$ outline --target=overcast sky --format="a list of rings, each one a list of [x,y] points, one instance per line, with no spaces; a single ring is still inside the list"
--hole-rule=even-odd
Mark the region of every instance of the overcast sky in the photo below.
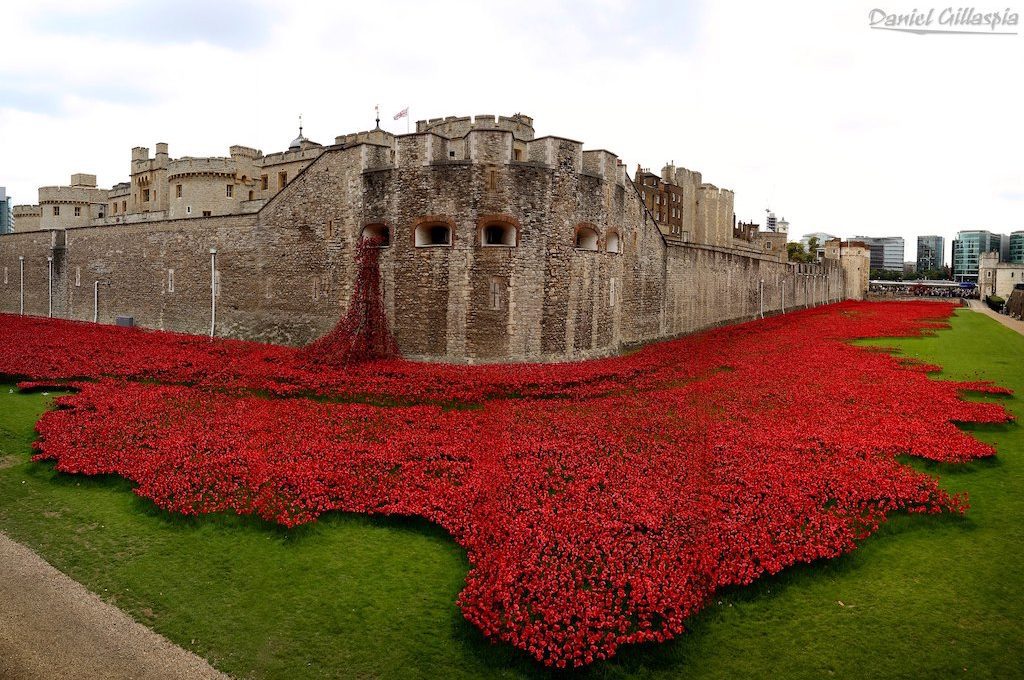
[[[893,12],[927,8],[920,2],[644,2],[639,0],[475,2],[242,2],[238,0],[63,1],[37,0],[4,6],[0,91],[0,181],[18,203],[36,203],[38,186],[68,183],[71,172],[94,172],[104,188],[128,178],[131,147],[169,142],[171,155],[226,155],[230,144],[253,145],[266,153],[283,150],[296,133],[298,113],[304,114],[306,136],[330,144],[336,135],[373,127],[374,105],[380,103],[384,128],[404,133],[406,124],[391,115],[408,105],[413,120],[448,115],[525,113],[534,117],[538,135],[561,135],[616,152],[633,170],[638,163],[657,172],[666,161],[702,172],[706,181],[735,190],[737,218],[762,223],[766,207],[789,220],[794,237],[817,230],[842,235],[901,235],[907,239],[906,260],[915,257],[917,234],[939,233],[951,240],[956,230],[982,228],[1004,233],[1024,229],[1024,135],[1022,129],[1024,35],[920,35],[868,29],[868,12],[875,7]],[[974,4],[981,12],[1006,9]]]

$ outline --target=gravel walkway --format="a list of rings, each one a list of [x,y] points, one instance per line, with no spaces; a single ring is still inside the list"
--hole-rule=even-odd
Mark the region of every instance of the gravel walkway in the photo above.
[[[159,679],[163,680],[229,678],[211,667],[206,661],[183,649],[130,618],[51,566],[29,549],[0,533],[0,680],[105,679]]]
[[[995,312],[980,300],[969,300],[968,305],[971,310],[985,314],[993,318],[1005,326],[1012,329],[1023,335],[1024,335],[1024,321],[1014,319],[1006,315]]]

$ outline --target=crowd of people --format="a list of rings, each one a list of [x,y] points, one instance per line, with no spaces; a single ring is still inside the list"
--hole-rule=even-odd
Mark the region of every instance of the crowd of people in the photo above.
[[[923,297],[946,298],[979,299],[979,290],[976,286],[968,288],[946,285],[932,285],[915,282],[900,283],[892,282],[882,282],[872,281],[869,287],[869,292],[874,295],[890,297]]]

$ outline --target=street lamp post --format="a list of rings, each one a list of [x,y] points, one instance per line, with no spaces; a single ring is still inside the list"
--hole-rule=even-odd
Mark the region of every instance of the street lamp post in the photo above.
[[[94,283],[94,317],[93,319],[94,323],[98,323],[98,291],[101,284],[110,286],[110,282],[102,282],[97,279]]]
[[[216,263],[217,251],[215,247],[210,247],[211,281],[211,315],[210,338],[214,337],[216,325],[216,306],[217,290]]]
[[[52,289],[53,267],[53,256],[47,256],[48,268],[48,317],[52,319]]]
[[[20,276],[20,284],[19,307],[19,314],[24,316],[24,256],[19,256]]]

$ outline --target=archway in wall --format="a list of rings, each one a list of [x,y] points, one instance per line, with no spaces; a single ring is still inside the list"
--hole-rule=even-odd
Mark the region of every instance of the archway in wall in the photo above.
[[[577,228],[575,238],[575,248],[579,250],[594,251],[598,251],[599,237],[598,232],[593,227],[585,226],[581,226]]]
[[[375,223],[364,226],[360,236],[360,240],[374,239],[378,241],[377,247],[387,247],[391,245],[391,235],[389,226],[382,223]]]

